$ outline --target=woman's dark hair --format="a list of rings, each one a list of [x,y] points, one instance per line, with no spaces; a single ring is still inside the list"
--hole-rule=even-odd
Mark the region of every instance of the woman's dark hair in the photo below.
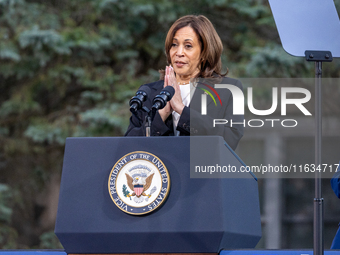
[[[202,15],[188,15],[182,17],[175,21],[173,25],[169,29],[165,42],[165,52],[167,59],[168,64],[171,64],[170,50],[172,46],[174,37],[177,31],[182,28],[188,26],[192,28],[195,32],[198,38],[201,45],[201,59],[199,67],[200,73],[199,71],[198,77],[206,78],[213,77],[213,74],[220,76],[224,76],[227,74],[221,74],[221,57],[223,49],[223,44],[213,25],[209,20],[209,19]],[[164,70],[160,70],[162,80],[165,74]]]

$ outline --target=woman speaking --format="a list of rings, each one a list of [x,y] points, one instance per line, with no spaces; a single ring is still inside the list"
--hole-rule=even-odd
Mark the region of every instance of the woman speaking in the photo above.
[[[242,90],[242,84],[237,80],[226,77],[221,72],[221,58],[223,47],[221,40],[211,22],[204,16],[187,15],[178,19],[169,29],[165,42],[165,49],[168,65],[161,72],[161,77],[159,81],[143,85],[150,87],[150,94],[144,104],[147,108],[152,108],[152,99],[168,86],[173,86],[175,92],[172,98],[163,109],[157,111],[151,125],[151,136],[177,136],[200,135],[217,135],[222,136],[231,148],[235,149],[243,133],[243,115],[233,115],[233,97],[229,89],[214,89],[216,83],[233,85]],[[146,112],[140,110],[131,116],[126,136],[145,136],[145,120]],[[202,112],[202,103],[207,108]]]

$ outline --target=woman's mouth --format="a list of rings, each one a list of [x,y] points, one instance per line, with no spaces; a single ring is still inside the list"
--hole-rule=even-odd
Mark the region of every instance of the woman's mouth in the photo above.
[[[175,63],[176,67],[180,67],[179,68],[184,66],[185,65],[187,64],[185,62],[177,61]]]

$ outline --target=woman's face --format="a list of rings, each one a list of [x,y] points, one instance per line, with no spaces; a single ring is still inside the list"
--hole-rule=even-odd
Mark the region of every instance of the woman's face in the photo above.
[[[198,37],[195,32],[191,27],[187,26],[180,29],[175,33],[170,51],[171,63],[173,67],[176,74],[182,78],[189,78],[195,76],[199,71],[198,67],[200,63],[201,46]]]

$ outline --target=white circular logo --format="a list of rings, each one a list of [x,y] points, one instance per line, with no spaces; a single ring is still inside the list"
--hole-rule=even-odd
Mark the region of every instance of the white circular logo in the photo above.
[[[118,208],[127,213],[137,215],[147,214],[158,208],[166,199],[169,192],[170,184],[170,176],[163,162],[156,156],[150,153],[142,151],[137,151],[127,154],[117,161],[111,170],[108,182],[108,187],[111,198]]]

